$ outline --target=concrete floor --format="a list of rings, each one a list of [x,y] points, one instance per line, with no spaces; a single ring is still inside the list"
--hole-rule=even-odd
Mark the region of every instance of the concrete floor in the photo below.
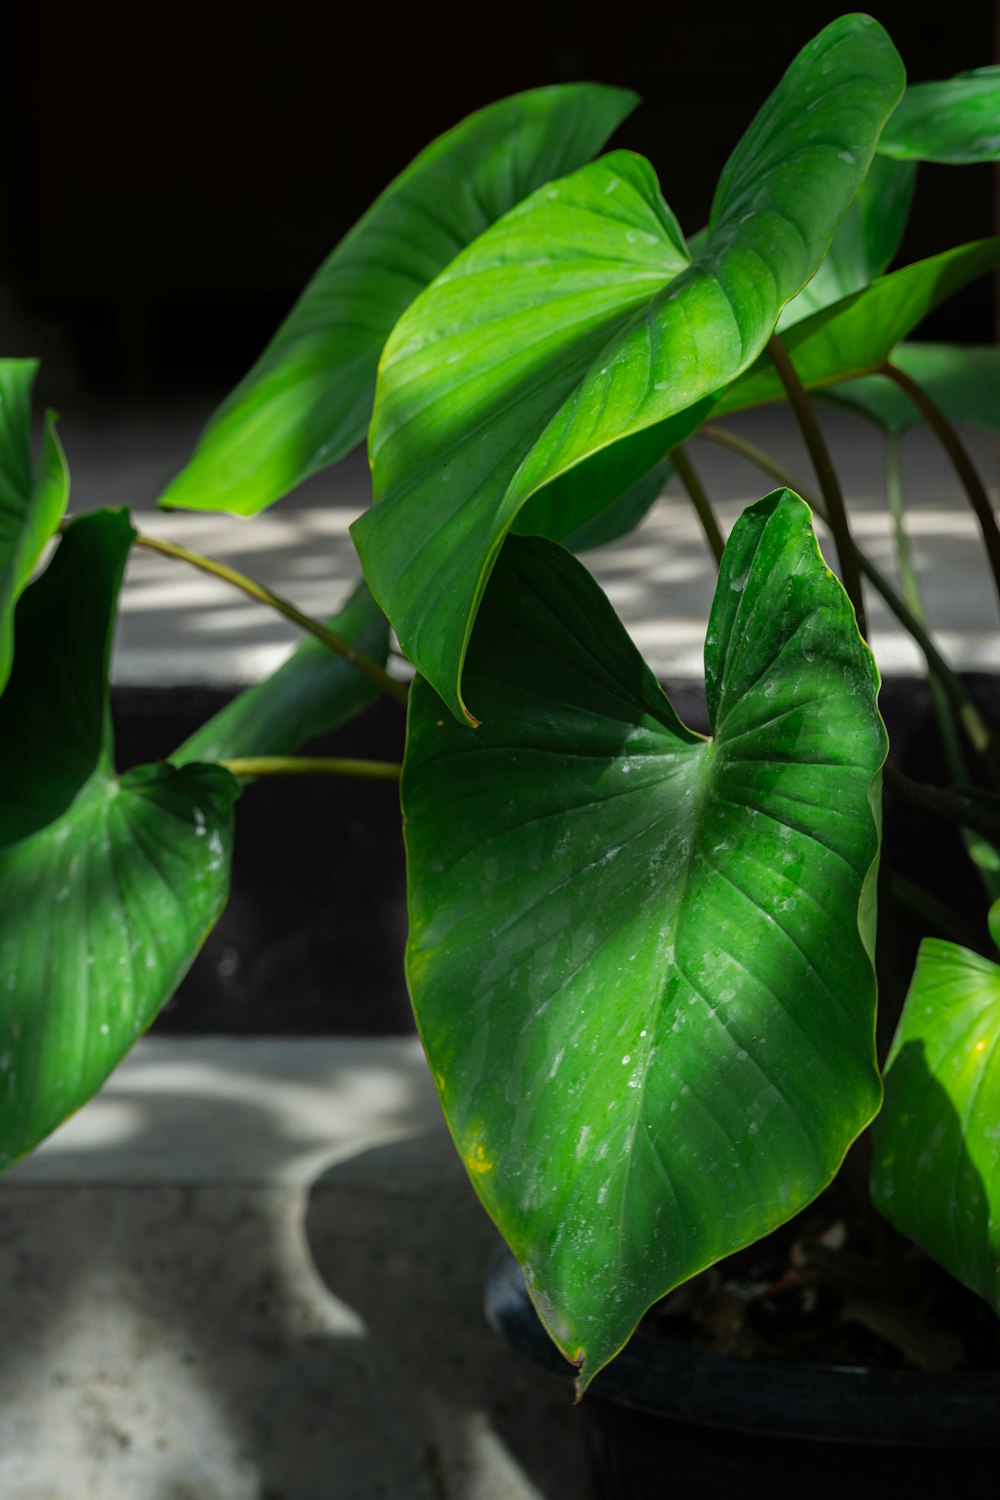
[[[72,509],[79,510],[106,504],[131,506],[142,529],[228,561],[314,613],[335,609],[359,571],[347,527],[370,501],[366,456],[359,450],[270,510],[250,520],[205,513],[158,513],[152,508],[161,487],[189,454],[206,411],[185,407],[161,412],[107,412],[67,419],[61,426],[73,476]],[[137,549],[130,566],[113,672],[120,684],[209,682],[228,686],[250,682],[279,663],[296,638],[284,621],[214,580],[155,554]],[[700,676],[704,628],[713,588],[713,566],[690,506],[675,481],[636,533],[586,557],[649,662],[662,678]],[[961,668],[987,670],[1000,666],[996,599],[980,554],[975,523],[946,460],[928,433],[918,430],[904,440],[905,477],[914,547],[924,574],[928,610],[944,652]],[[844,483],[858,540],[887,573],[895,572],[883,487],[882,441],[866,423],[828,407],[821,415]],[[689,449],[727,530],[743,507],[769,490],[768,479],[717,446],[694,442]],[[815,484],[797,432],[783,407],[731,418],[728,425],[766,447],[809,487]],[[920,656],[875,597],[870,598],[872,640],[883,674],[920,671]],[[991,435],[964,434],[983,475],[996,492],[998,443]]]

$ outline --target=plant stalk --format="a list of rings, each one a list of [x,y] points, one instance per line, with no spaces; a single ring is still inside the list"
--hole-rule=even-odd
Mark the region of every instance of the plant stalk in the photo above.
[[[767,350],[781,381],[811,457],[826,506],[827,518],[837,551],[844,588],[854,608],[860,634],[867,640],[868,633],[864,607],[860,565],[850,528],[842,491],[829,449],[813,408],[792,361],[776,333],[768,341]]]
[[[1000,746],[992,729],[982,717],[961,680],[939,650],[922,623],[896,591],[884,574],[859,549],[855,548],[859,567],[900,623],[912,637],[924,655],[930,678],[939,682],[977,753],[988,768],[995,783],[1000,786]],[[824,522],[829,523],[825,508],[816,496],[810,494],[785,467],[751,441],[724,428],[709,424],[700,429],[698,436],[733,451],[780,483],[801,496]]]
[[[678,444],[670,453],[671,461],[694,506],[709,546],[718,565],[721,561],[725,543],[716,517],[707,493],[683,446]]]
[[[1000,531],[986,488],[969,454],[954,428],[924,389],[902,370],[887,362],[878,372],[891,379],[907,396],[924,418],[948,456],[961,482],[979,525],[998,595],[1000,599]]]
[[[885,786],[903,802],[927,812],[944,818],[960,827],[974,830],[994,843],[1000,842],[1000,799],[996,799],[996,811],[992,810],[983,800],[989,793],[977,797],[958,789],[939,788],[913,779],[891,766],[885,766]]]
[[[294,777],[311,776],[345,777],[398,782],[402,768],[398,763],[358,759],[298,757],[247,757],[220,761],[221,765],[240,780],[265,776]]]
[[[332,651],[341,656],[386,694],[405,706],[409,697],[406,686],[394,679],[380,666],[346,640],[262,584],[215,560],[204,556],[178,544],[168,542],[140,533],[135,538],[135,544],[185,562],[212,576],[219,578],[257,601],[270,607]]]
[[[893,872],[890,877],[892,891],[898,901],[936,929],[941,935],[973,951],[981,952],[983,947],[982,935],[938,899],[908,879]]]

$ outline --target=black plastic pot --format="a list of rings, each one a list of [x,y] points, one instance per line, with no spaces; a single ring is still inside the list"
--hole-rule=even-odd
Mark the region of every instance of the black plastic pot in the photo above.
[[[594,1381],[582,1403],[595,1478],[595,1493],[602,1500],[645,1500],[649,1497],[675,1497],[679,1500],[816,1500],[823,1497],[937,1500],[960,1486],[963,1493],[996,1493],[1000,1461],[1000,1371],[927,1375],[917,1372],[740,1361],[639,1334]],[[486,1291],[486,1312],[491,1323],[515,1349],[570,1382],[574,1373],[549,1340],[530,1302],[517,1263],[505,1250],[493,1260]]]

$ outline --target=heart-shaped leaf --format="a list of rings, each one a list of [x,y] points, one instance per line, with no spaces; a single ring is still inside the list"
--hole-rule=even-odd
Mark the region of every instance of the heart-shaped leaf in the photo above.
[[[742,139],[721,176],[702,250],[693,262],[647,162],[624,152],[614,153],[533,195],[469,246],[408,310],[394,330],[383,354],[370,442],[376,504],[352,527],[367,579],[410,658],[460,717],[462,662],[480,599],[500,547],[520,508],[542,487],[612,443],[662,423],[661,455],[686,436],[702,415],[691,408],[735,379],[761,352],[782,308],[813,275],[869,166],[881,128],[902,91],[903,69],[887,35],[867,17],[847,16],[827,27],[795,60]]]
[[[879,773],[886,741],[876,707],[877,675],[843,591],[820,557],[805,504],[781,490],[745,512],[727,543],[705,648],[712,741],[684,728],[590,574],[556,543],[510,537],[494,573],[468,657],[468,679],[485,719],[477,732],[459,725],[424,680],[413,687],[403,786],[411,926],[406,964],[415,1013],[448,1121],[478,1194],[521,1262],[542,1319],[585,1383],[623,1344],[650,1303],[680,1281],[786,1220],[832,1178],[849,1144],[877,1110],[881,1090],[874,1058],[873,883],[879,844]]]
[[[9,677],[14,651],[13,619],[15,604],[64,514],[69,496],[68,474],[51,413],[46,418],[37,470],[32,474],[30,416],[31,393],[38,367],[37,360],[0,360],[0,693]]]
[[[877,370],[926,316],[961,288],[1000,265],[1000,237],[968,244],[907,266],[874,281],[866,290],[825,308],[786,331],[782,338],[805,387],[815,390]],[[722,396],[715,413],[722,415],[786,397],[784,387],[766,354]]]
[[[107,691],[107,666],[119,584],[134,532],[125,512],[100,512],[70,525],[46,573],[26,591],[17,610],[18,653],[7,691],[0,701],[0,1058],[0,1166],[10,1165],[90,1097],[170,997],[226,902],[235,780],[219,767],[148,765],[118,777],[114,773]]]
[[[301,745],[349,720],[377,697],[380,690],[345,659],[312,637],[306,637],[289,658],[267,678],[242,692],[193,734],[170,758],[174,765],[248,757],[289,755]],[[361,580],[341,610],[327,622],[331,630],[383,666],[388,657],[388,625],[365,584]]]
[[[210,420],[187,467],[170,482],[160,503],[173,507],[226,510],[243,515],[255,514],[363,441],[370,419],[379,354],[391,328],[415,296],[468,243],[536,187],[589,161],[638,102],[633,92],[586,83],[539,89],[508,98],[479,111],[433,143],[391,184],[316,273],[256,364]]]
[[[884,1107],[874,1127],[873,1199],[881,1212],[960,1280],[985,1297],[1000,1314],[1000,967],[978,954],[943,940],[925,939],[886,1067]]]
[[[950,423],[964,423],[1000,434],[1000,349],[989,346],[967,346],[905,342],[893,351],[891,362],[909,376],[928,394]],[[899,435],[923,423],[923,416],[896,383],[883,376],[868,376],[837,385],[823,393],[824,399],[852,410],[873,422],[887,435]]]
[[[887,125],[879,143],[879,152],[898,160],[921,160],[946,164],[969,164],[1000,159],[1000,67],[991,66],[960,74],[949,80],[910,85]]]
[[[779,333],[816,312],[864,288],[884,272],[898,251],[911,205],[915,181],[915,166],[876,155],[835,236],[828,252],[814,277],[784,309],[778,324]]]

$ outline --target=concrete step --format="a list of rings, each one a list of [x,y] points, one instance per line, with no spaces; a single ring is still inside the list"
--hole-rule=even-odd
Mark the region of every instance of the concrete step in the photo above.
[[[418,1045],[410,1039],[240,1040],[143,1040],[94,1101],[0,1182],[0,1494],[7,1500],[533,1500],[583,1500],[587,1486],[581,1430],[570,1387],[520,1363],[486,1326],[481,1309],[483,1276],[498,1237],[476,1201],[449,1140]]]

